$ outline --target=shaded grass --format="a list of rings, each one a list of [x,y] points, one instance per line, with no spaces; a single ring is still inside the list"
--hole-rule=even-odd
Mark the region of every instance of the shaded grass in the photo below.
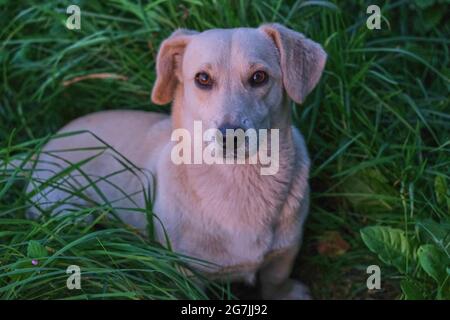
[[[46,299],[50,298],[67,299],[106,299],[110,298],[149,299],[204,299],[209,296],[198,286],[200,282],[207,288],[210,297],[223,298],[232,297],[228,287],[209,282],[189,267],[187,263],[208,266],[207,262],[176,254],[170,250],[170,242],[167,249],[152,240],[154,225],[160,221],[152,212],[153,194],[143,178],[142,189],[137,193],[144,196],[144,207],[120,208],[107,198],[97,186],[100,181],[112,184],[124,199],[129,199],[132,206],[134,195],[126,193],[109,179],[126,171],[136,176],[140,170],[131,164],[109,145],[95,149],[98,153],[77,163],[68,164],[66,168],[58,169],[50,179],[42,181],[37,177],[31,177],[36,161],[32,156],[38,154],[49,137],[9,147],[8,152],[22,151],[13,156],[6,155],[0,174],[2,200],[10,204],[0,214],[1,261],[0,268],[0,295],[5,299]],[[107,176],[96,177],[83,171],[83,165],[107,151],[120,161],[123,167]],[[67,191],[67,197],[55,203],[42,201],[35,208],[41,215],[38,220],[27,219],[24,213],[33,203],[32,196],[44,189]],[[123,223],[117,216],[117,209],[125,209],[132,213],[139,213],[147,216],[148,224],[146,234]],[[82,290],[70,292],[65,285],[69,275],[66,270],[71,264],[82,268]],[[74,200],[78,198],[84,199],[87,188],[95,193],[100,202],[90,201],[88,207],[78,206]],[[69,176],[86,178],[87,183],[69,185],[60,182]],[[36,184],[35,190],[26,193],[19,187],[27,183]],[[69,134],[52,135],[54,140]],[[198,280],[194,281],[190,273],[195,274]]]
[[[70,120],[91,112],[108,109],[136,109],[169,113],[168,108],[151,105],[149,95],[155,76],[154,65],[158,44],[176,28],[183,27],[201,30],[218,27],[258,26],[262,22],[277,21],[303,33],[323,45],[329,57],[324,75],[319,85],[302,106],[292,105],[294,122],[304,134],[313,162],[311,176],[312,206],[303,249],[293,274],[310,285],[316,298],[401,298],[400,281],[406,277],[417,277],[417,271],[406,275],[382,263],[367,249],[360,237],[361,227],[377,225],[388,226],[404,230],[410,243],[421,240],[415,227],[418,221],[427,218],[442,221],[450,216],[449,208],[436,191],[436,176],[448,182],[450,174],[449,38],[449,26],[442,22],[426,28],[422,9],[410,1],[389,1],[382,6],[382,13],[390,24],[382,23],[382,30],[368,30],[365,26],[367,1],[341,2],[309,1],[144,1],[116,0],[111,2],[79,1],[82,12],[82,29],[71,32],[64,27],[68,2],[8,1],[0,10],[0,16],[3,26],[0,30],[0,154],[3,161],[19,154],[26,157],[39,150],[45,139]],[[203,298],[204,294],[175,269],[181,258],[144,239],[118,222],[101,221],[105,229],[96,230],[74,222],[71,217],[52,218],[40,224],[24,219],[29,196],[23,193],[23,170],[8,171],[2,166],[0,172],[0,269],[0,290],[2,298],[181,298]],[[14,264],[25,259],[28,240],[36,240],[57,252],[67,248],[45,266],[17,268]],[[83,294],[69,292],[65,287],[65,266],[76,257],[90,272]],[[371,264],[382,264],[382,290],[373,292],[366,289],[366,267]],[[319,249],[329,243],[328,232],[336,232],[349,247],[343,253],[338,250],[324,252]],[[63,86],[64,81],[96,73],[112,73],[128,79],[89,79]],[[106,208],[99,206],[81,210],[76,214],[96,213],[100,217]],[[216,296],[227,296],[219,290]]]

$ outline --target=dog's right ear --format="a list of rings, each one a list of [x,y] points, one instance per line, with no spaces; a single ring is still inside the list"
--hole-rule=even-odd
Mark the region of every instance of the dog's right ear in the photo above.
[[[171,36],[162,42],[157,56],[156,67],[157,78],[153,88],[151,98],[153,103],[160,105],[168,104],[172,101],[178,81],[180,75],[182,59],[185,49],[192,36],[198,32],[184,29],[180,29],[174,32],[173,32]]]

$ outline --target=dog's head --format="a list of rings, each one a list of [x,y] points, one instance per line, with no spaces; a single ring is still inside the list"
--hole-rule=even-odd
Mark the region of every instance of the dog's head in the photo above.
[[[201,120],[204,128],[233,129],[260,129],[281,128],[289,124],[289,110],[283,102],[284,92],[297,103],[301,103],[319,81],[326,61],[326,54],[320,45],[306,38],[301,34],[278,24],[267,24],[258,28],[214,29],[200,33],[183,29],[175,32],[161,44],[157,59],[157,79],[152,92],[152,101],[157,104],[166,104],[174,100],[182,100],[180,110],[174,110],[175,127],[189,127],[194,120]]]

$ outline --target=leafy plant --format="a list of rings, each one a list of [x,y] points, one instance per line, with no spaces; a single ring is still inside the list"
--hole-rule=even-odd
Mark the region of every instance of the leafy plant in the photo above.
[[[450,275],[447,273],[450,266],[450,257],[448,249],[450,244],[450,229],[430,220],[418,224],[418,228],[423,228],[440,246],[434,243],[427,243],[417,246],[417,239],[415,235],[408,235],[402,230],[389,227],[377,226],[366,227],[361,230],[361,236],[363,241],[372,252],[376,253],[378,257],[385,265],[395,267],[403,276],[401,286],[405,299],[450,299]]]

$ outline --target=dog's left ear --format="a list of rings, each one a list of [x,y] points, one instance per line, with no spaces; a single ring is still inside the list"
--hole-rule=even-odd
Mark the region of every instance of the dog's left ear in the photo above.
[[[182,65],[182,58],[186,47],[192,36],[198,32],[184,29],[178,29],[168,38],[162,42],[157,56],[156,65],[157,78],[153,88],[151,98],[153,103],[160,105],[166,104],[172,101],[178,81]]]
[[[280,61],[283,77],[283,84],[288,95],[297,103],[302,103],[308,94],[312,91],[319,81],[324,68],[327,57],[325,52],[320,45],[308,39],[302,34],[289,29],[279,24],[278,23],[261,25],[259,29],[268,35],[274,42],[280,54]]]

